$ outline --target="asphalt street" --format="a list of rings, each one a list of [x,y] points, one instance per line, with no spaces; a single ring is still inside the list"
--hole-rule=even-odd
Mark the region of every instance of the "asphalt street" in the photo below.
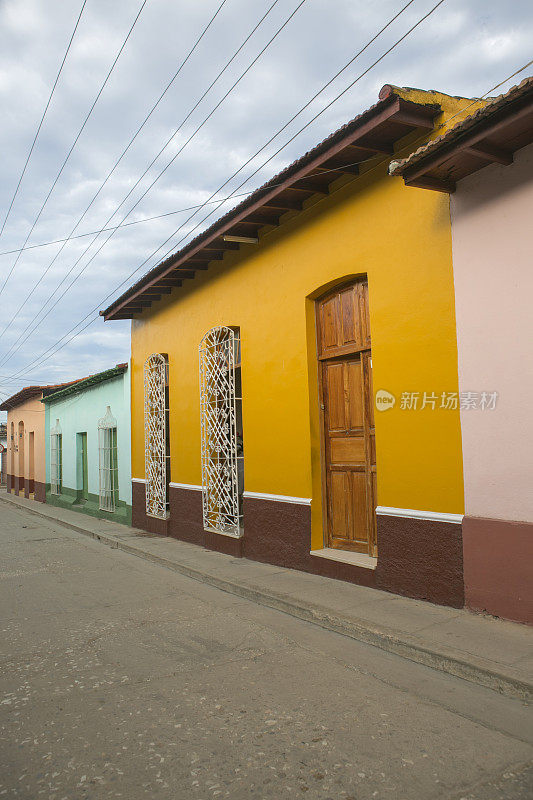
[[[0,797],[60,800],[163,798],[171,800],[226,798],[353,800],[392,798],[396,800],[530,800],[533,795],[533,714],[523,703],[226,593],[104,545],[25,511],[0,502],[0,594],[1,638]]]

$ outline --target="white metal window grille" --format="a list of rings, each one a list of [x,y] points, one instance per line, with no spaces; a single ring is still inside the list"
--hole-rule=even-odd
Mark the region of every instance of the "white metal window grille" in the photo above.
[[[241,378],[240,359],[240,337],[238,332],[226,327],[216,327],[206,333],[199,346],[200,380],[202,480],[203,519],[204,529],[237,537],[242,536],[243,459]]]
[[[117,422],[112,413],[110,406],[107,406],[105,416],[98,421],[99,459],[99,509],[108,512],[114,512],[118,498],[118,464],[117,441]]]
[[[50,455],[50,470],[51,494],[58,495],[61,493],[62,478],[62,430],[58,419],[56,419],[56,424],[50,431],[51,446]]]
[[[168,485],[170,477],[170,460],[168,426],[168,366],[166,358],[160,354],[152,354],[146,361],[144,367],[145,450],[146,513],[152,517],[164,518],[168,517]]]

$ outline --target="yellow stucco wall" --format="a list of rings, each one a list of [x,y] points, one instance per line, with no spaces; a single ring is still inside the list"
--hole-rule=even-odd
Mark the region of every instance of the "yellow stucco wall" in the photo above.
[[[168,353],[170,370],[171,481],[196,485],[201,484],[198,345],[206,330],[219,325],[240,326],[242,345],[243,417],[246,491],[312,498],[312,547],[322,547],[322,513],[320,451],[313,298],[330,285],[364,273],[368,274],[372,345],[374,390],[385,389],[397,396],[395,409],[376,414],[378,505],[452,513],[463,513],[463,484],[459,411],[442,409],[409,411],[400,409],[401,392],[457,392],[458,381],[449,206],[448,195],[405,187],[402,180],[387,177],[387,163],[370,162],[367,173],[338,187],[326,198],[311,201],[305,212],[288,212],[284,225],[263,235],[258,245],[242,245],[239,253],[230,253],[157,303],[132,323],[132,476],[144,478],[143,363],[152,352]],[[448,115],[467,102],[438,96],[425,102],[442,102]],[[411,151],[407,140],[400,156]]]

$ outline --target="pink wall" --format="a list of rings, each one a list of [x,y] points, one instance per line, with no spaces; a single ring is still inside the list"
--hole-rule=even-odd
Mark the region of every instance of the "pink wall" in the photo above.
[[[533,144],[517,152],[512,166],[490,165],[458,183],[456,194],[451,197],[452,234],[459,360],[459,386],[461,391],[498,391],[499,397],[495,410],[461,410],[466,515],[504,520],[533,522],[533,251],[531,230],[533,225]]]

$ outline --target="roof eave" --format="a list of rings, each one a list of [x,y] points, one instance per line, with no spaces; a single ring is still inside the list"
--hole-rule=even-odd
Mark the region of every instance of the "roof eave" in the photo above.
[[[506,165],[513,164],[513,153],[526,144],[522,143],[518,147],[497,145],[489,141],[491,137],[501,135],[507,129],[511,140],[513,127],[527,116],[533,114],[533,84],[528,91],[505,102],[505,96],[493,104],[494,108],[487,107],[478,112],[479,118],[475,115],[462,121],[439,139],[429,143],[417,156],[416,152],[406,159],[392,164],[389,170],[390,175],[403,177],[406,186],[444,191],[451,193],[455,191],[457,181],[491,163]],[[455,179],[434,175],[433,171],[446,164],[449,172],[453,175],[455,164],[459,156],[464,162],[466,156],[470,158],[471,168],[467,169]],[[533,129],[530,137],[533,142]]]
[[[200,258],[200,253],[248,218],[262,210],[268,209],[283,192],[295,189],[299,191],[303,181],[310,178],[310,173],[321,169],[326,172],[336,172],[335,168],[327,170],[328,162],[337,163],[333,160],[349,147],[371,150],[373,146],[361,147],[357,142],[368,144],[368,140],[380,124],[388,123],[406,126],[406,133],[396,137],[395,142],[412,130],[422,127],[432,130],[434,117],[440,112],[440,105],[415,103],[389,91],[378,103],[329,137],[265,184],[182,249],[155,267],[100,313],[105,320],[130,318],[161,298],[162,293],[170,293],[172,286],[167,282],[173,278],[177,285],[181,285],[180,277],[185,269],[192,270],[193,274],[185,277],[194,276],[194,269],[207,269],[208,257],[203,264],[187,263],[192,257]],[[305,187],[302,191],[313,195],[313,190]],[[258,230],[271,223],[258,224]],[[375,155],[381,151],[376,148]],[[332,175],[330,182],[336,179]],[[394,153],[390,148],[389,155]]]

